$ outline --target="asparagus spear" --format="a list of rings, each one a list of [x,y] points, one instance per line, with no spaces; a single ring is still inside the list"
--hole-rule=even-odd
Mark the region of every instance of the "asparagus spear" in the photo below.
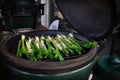
[[[22,54],[27,55],[25,56],[29,59],[28,51],[27,50],[25,44],[25,37],[27,36],[23,35],[22,34],[21,41],[21,50],[20,50]]]
[[[59,38],[65,45],[66,46],[68,51],[73,54],[74,54],[74,52],[71,48],[71,46],[70,42],[65,40],[65,38],[64,40],[65,36],[61,36],[60,34]]]
[[[44,55],[48,55],[48,51],[46,45],[45,44],[45,40],[44,42],[45,38],[46,37],[42,36],[40,38],[40,42],[41,48],[43,52],[42,54]],[[47,57],[44,57],[45,60]]]
[[[32,40],[29,36],[29,40],[26,39],[25,41],[26,43],[26,47],[28,52],[31,53],[33,51],[31,47],[31,42]]]
[[[55,38],[59,45],[61,46],[62,50],[61,50],[64,55],[68,57],[69,55],[69,51],[68,51],[66,46],[60,39],[58,34]]]
[[[72,44],[71,48],[72,47],[78,54],[81,54],[82,48],[79,44],[79,43],[75,41],[75,40],[68,36],[67,40],[68,38],[69,40]]]
[[[35,38],[31,38],[32,42],[30,44],[32,51],[33,52],[29,53],[31,57],[31,60],[37,61],[37,57],[36,54],[37,56],[38,46],[39,46],[38,43],[34,42],[37,40]]]
[[[59,58],[60,61],[64,61],[64,59],[60,53],[59,48],[56,44],[56,42],[53,38],[52,39],[49,35],[48,38],[53,45],[55,49],[53,52],[55,54],[54,57],[55,58]]]
[[[54,49],[53,48],[48,38],[48,37],[47,35],[45,40],[48,47],[47,49],[48,51],[47,50],[47,55],[45,56],[46,58],[49,57],[51,61],[52,59],[53,61],[53,54],[52,53]]]
[[[71,42],[72,43],[71,48],[75,50],[78,54],[81,54],[82,50],[82,47],[75,41],[70,38],[68,38]]]
[[[97,42],[93,41],[95,42],[85,42],[75,39],[74,35],[71,33],[69,33],[68,38],[69,36],[72,40],[77,42],[81,47],[88,48],[95,48],[97,46]]]
[[[43,56],[45,51],[45,49],[42,45],[44,44],[41,43],[43,43],[39,38],[39,47],[38,51],[37,60],[43,60]]]
[[[21,49],[21,39],[18,44],[17,53],[17,57],[23,58],[22,57],[22,55],[20,47]]]
[[[42,60],[43,58],[43,50],[41,45],[40,44],[40,40],[38,36],[35,36],[34,45],[35,43],[36,51],[36,60]]]
[[[37,49],[41,48],[40,47],[40,44],[39,46],[40,42],[39,37],[37,36],[35,36],[35,44]]]

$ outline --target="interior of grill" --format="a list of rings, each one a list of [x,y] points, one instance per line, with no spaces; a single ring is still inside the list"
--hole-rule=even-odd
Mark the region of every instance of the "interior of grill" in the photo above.
[[[21,38],[22,33],[21,35],[18,35],[13,38],[7,42],[7,45],[6,48],[7,48],[9,54],[11,54],[13,55],[16,56],[16,53],[17,53],[17,46],[18,46],[18,43]],[[28,33],[26,33],[24,35],[26,35],[26,37],[34,37],[34,36],[40,36],[41,34],[43,35],[48,35],[48,34],[53,36],[56,35],[57,33],[61,33],[62,32],[56,31],[54,33],[49,32],[47,33],[47,31],[43,31],[44,34],[41,33],[41,32],[35,32],[33,31],[33,32],[28,32]],[[80,57],[88,52],[89,52],[90,49],[89,48],[88,49],[86,49],[84,51],[83,50],[80,56],[79,54],[76,53],[75,54],[72,54],[68,56],[65,56],[63,55],[64,59],[67,60],[67,59],[72,59],[77,57]],[[83,41],[89,41],[82,36],[81,36],[79,34],[74,34],[75,37],[78,39]],[[65,34],[66,35],[68,34],[67,32],[63,32],[62,34]],[[45,61],[51,61],[49,59],[46,60],[46,59],[44,59]],[[57,59],[52,60],[52,61],[59,61]],[[23,59],[26,59],[26,57],[22,57]],[[79,36],[78,36],[79,35]]]

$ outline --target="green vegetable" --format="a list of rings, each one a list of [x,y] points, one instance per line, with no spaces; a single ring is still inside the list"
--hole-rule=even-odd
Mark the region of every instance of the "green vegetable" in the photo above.
[[[21,39],[18,44],[17,53],[17,57],[18,57],[22,58],[22,54],[20,50],[21,43]]]
[[[63,61],[64,59],[60,53],[58,45],[56,45],[56,41],[52,38],[49,36],[48,37],[48,38],[53,45],[55,49],[53,52],[55,54],[54,57],[55,58],[59,58],[60,61]]]
[[[40,37],[39,42],[39,47],[37,57],[38,60],[43,60],[44,56],[43,57],[44,53],[42,52],[45,52],[45,48],[42,46],[42,42]]]
[[[70,42],[69,42],[64,39],[65,37],[66,36],[62,36],[60,35],[59,37],[60,39],[64,44],[67,48],[67,49],[70,53],[74,54],[74,51],[72,50]]]
[[[40,42],[41,50],[43,51],[42,54],[44,55],[48,55],[48,51],[46,47],[45,43],[44,39],[45,41],[45,37],[43,36],[40,37]],[[43,57],[45,59],[48,57]]]
[[[34,43],[35,42],[31,42],[30,44],[31,48],[31,52],[29,52],[30,60],[37,61],[36,55],[35,52],[36,54],[36,49],[37,49]]]
[[[30,59],[29,57],[29,53],[28,55],[29,52],[28,53],[27,49],[25,45],[25,35],[22,35],[21,40],[21,45],[20,52],[25,55],[26,55],[27,58]]]
[[[61,40],[60,38],[59,40],[58,34],[56,38],[55,38],[58,43],[61,47],[62,48],[61,52],[66,56],[69,56],[69,51],[68,51],[66,46]]]
[[[49,57],[51,61],[52,59],[53,61],[53,54],[51,53],[53,53],[51,44],[48,38],[48,35],[45,40],[48,47],[47,50],[47,55],[45,56],[46,58]]]
[[[29,60],[38,61],[46,60],[50,59],[52,62],[52,60],[56,60],[56,59],[62,62],[62,60],[63,62],[65,57],[68,57],[72,55],[76,55],[77,52],[77,55],[81,55],[83,51],[85,51],[86,48],[95,48],[97,44],[96,42],[86,42],[76,39],[72,33],[71,33],[67,36],[66,36],[62,34],[58,34],[55,36],[48,36],[50,35],[42,36],[38,36],[25,38],[27,37],[24,35],[21,36],[21,39],[18,44],[17,49],[17,54],[16,56],[21,58],[25,58]]]
[[[72,41],[73,41],[79,44],[79,46],[86,48],[95,48],[97,46],[97,42],[93,41],[95,42],[86,42],[76,39],[75,38],[73,34],[71,33],[69,33],[68,37],[72,39]]]

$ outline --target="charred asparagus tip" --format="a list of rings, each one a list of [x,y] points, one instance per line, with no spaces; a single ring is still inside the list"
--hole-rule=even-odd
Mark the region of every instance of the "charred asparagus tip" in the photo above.
[[[67,36],[74,37],[73,33],[69,33],[69,35]]]
[[[31,43],[32,40],[29,36],[29,41],[27,42]]]
[[[48,40],[51,40],[51,38],[52,37],[48,36]]]
[[[35,37],[37,42],[38,40],[39,42],[39,37],[38,36]]]
[[[35,38],[35,44],[38,49],[39,47],[39,37],[37,35]]]
[[[58,33],[57,36],[58,38],[62,38],[61,37]]]
[[[26,46],[29,53],[33,52],[32,51],[29,40],[27,43],[26,41]]]
[[[41,39],[45,39],[45,37],[43,36],[41,36]]]
[[[25,38],[25,35],[22,35],[22,40],[26,39]]]

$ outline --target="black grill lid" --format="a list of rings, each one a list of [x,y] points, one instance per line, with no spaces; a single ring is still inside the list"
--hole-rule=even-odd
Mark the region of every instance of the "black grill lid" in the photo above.
[[[73,28],[79,32],[89,36],[97,40],[101,40],[105,38],[111,33],[116,24],[116,7],[115,0],[111,1],[113,0],[56,0],[56,2],[58,6],[58,7],[67,21],[73,26]]]

